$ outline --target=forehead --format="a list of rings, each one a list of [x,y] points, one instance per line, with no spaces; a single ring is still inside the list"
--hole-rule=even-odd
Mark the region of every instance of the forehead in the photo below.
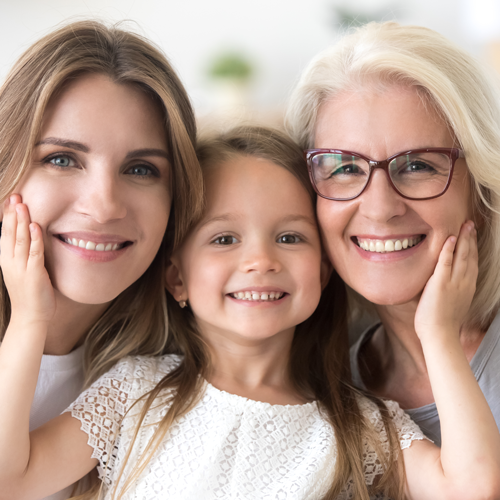
[[[76,139],[79,135],[81,140],[91,140],[100,145],[113,145],[119,141],[136,142],[143,142],[146,137],[150,142],[165,143],[162,114],[152,99],[136,86],[129,84],[117,84],[108,77],[100,74],[87,74],[66,83],[59,92],[52,97],[45,110],[40,136],[54,134],[66,138]],[[134,149],[134,145],[130,143],[130,149]]]
[[[250,156],[239,155],[231,159],[212,165],[205,170],[206,196],[206,216],[210,216],[215,212],[223,212],[236,209],[238,212],[268,214],[268,219],[271,215],[291,211],[300,211],[314,217],[314,208],[309,194],[296,177],[284,168],[266,159]]]
[[[324,148],[333,148],[353,150],[379,160],[405,150],[429,147],[452,147],[455,142],[447,124],[429,101],[421,96],[413,87],[390,86],[385,88],[362,88],[340,94],[322,104],[319,111],[315,135],[315,147]]]

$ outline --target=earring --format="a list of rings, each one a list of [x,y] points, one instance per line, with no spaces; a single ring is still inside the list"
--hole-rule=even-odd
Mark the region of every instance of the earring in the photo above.
[[[179,305],[181,308],[185,308],[187,304],[187,301],[185,300],[181,300],[179,301]]]

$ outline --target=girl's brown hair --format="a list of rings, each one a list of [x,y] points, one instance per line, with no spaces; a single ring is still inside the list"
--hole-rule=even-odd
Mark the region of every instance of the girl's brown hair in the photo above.
[[[175,222],[175,242],[181,241],[187,229],[201,212],[203,183],[195,149],[196,128],[193,111],[184,88],[163,53],[139,35],[114,27],[108,27],[97,21],[88,20],[72,23],[47,35],[31,46],[14,65],[0,91],[0,202],[12,193],[31,165],[33,149],[38,139],[45,110],[49,102],[68,80],[91,74],[105,75],[118,85],[131,85],[149,95],[162,114],[172,173],[173,211],[171,222]],[[87,335],[85,353],[86,386],[95,380],[121,358],[130,354],[160,354],[166,345],[167,311],[163,277],[167,256],[167,241],[165,237],[158,254],[144,275],[117,297]],[[0,338],[4,333],[10,319],[10,301],[4,284],[0,277]]]
[[[350,480],[353,484],[355,499],[368,500],[370,495],[381,493],[394,499],[403,499],[404,471],[398,438],[386,407],[382,401],[367,395],[379,408],[389,440],[389,454],[383,452],[380,442],[380,437],[362,414],[358,403],[363,395],[350,384],[351,378],[347,329],[347,299],[345,285],[334,271],[324,290],[318,307],[311,317],[296,327],[289,360],[289,376],[299,394],[306,400],[317,400],[326,419],[333,427],[337,447],[336,473],[325,499],[335,499]],[[201,336],[190,308],[181,309],[174,298],[169,294],[167,300],[169,315],[169,351],[182,355],[182,361],[178,368],[171,372],[149,393],[144,396],[145,401],[136,430],[134,440],[147,413],[157,396],[166,389],[174,389],[171,405],[141,457],[134,474],[127,479],[122,490],[112,492],[120,498],[142,472],[165,437],[172,424],[194,407],[202,395],[204,380],[210,377],[211,363],[208,349]],[[315,204],[315,195],[310,183],[301,150],[283,134],[271,129],[256,127],[240,127],[217,137],[200,142],[197,149],[202,169],[211,168],[241,155],[266,159],[286,169],[298,179],[311,197],[311,202]],[[363,463],[364,446],[367,440],[375,450],[385,472],[373,486],[366,487]],[[123,471],[133,445],[133,440],[123,467]]]

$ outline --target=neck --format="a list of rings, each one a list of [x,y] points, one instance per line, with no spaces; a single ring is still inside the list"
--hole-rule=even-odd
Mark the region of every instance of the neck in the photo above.
[[[294,327],[264,339],[251,339],[238,337],[227,332],[204,332],[203,337],[209,348],[212,362],[212,368],[209,378],[209,382],[219,389],[251,399],[276,404],[298,404],[304,402],[296,394],[291,385],[288,372],[289,355],[294,332]]]
[[[62,295],[56,289],[56,313],[49,327],[45,346],[44,350],[44,354],[55,355],[63,355],[67,354],[77,347],[83,344],[87,333],[110,304],[83,304],[75,302]]]
[[[411,361],[414,369],[423,373],[427,373],[425,361],[421,344],[414,327],[415,314],[420,296],[415,299],[405,304],[392,306],[377,306],[377,312],[381,320],[384,327],[387,347],[392,352],[392,356],[397,357],[404,356],[407,361]],[[460,341],[465,354],[470,363],[486,332],[476,328],[462,328],[460,332]]]

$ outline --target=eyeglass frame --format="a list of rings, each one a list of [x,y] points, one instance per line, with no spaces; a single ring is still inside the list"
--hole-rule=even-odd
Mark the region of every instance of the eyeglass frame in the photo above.
[[[450,186],[453,175],[456,160],[460,158],[466,158],[463,150],[459,148],[443,148],[437,147],[435,148],[424,148],[414,149],[398,153],[389,157],[385,160],[377,161],[358,153],[347,150],[317,148],[304,150],[303,154],[306,161],[309,175],[311,183],[317,195],[325,199],[336,201],[349,201],[357,198],[366,190],[370,182],[373,172],[376,168],[380,168],[385,171],[390,185],[401,197],[411,200],[430,200],[444,195]],[[445,188],[440,194],[424,198],[415,198],[402,194],[393,182],[389,173],[389,165],[391,161],[400,156],[418,153],[426,153],[442,153],[449,157],[451,164],[447,182]],[[366,161],[369,166],[369,171],[368,178],[362,190],[355,196],[348,198],[335,198],[329,197],[320,193],[314,178],[313,173],[312,159],[319,154],[339,154],[357,157]]]

